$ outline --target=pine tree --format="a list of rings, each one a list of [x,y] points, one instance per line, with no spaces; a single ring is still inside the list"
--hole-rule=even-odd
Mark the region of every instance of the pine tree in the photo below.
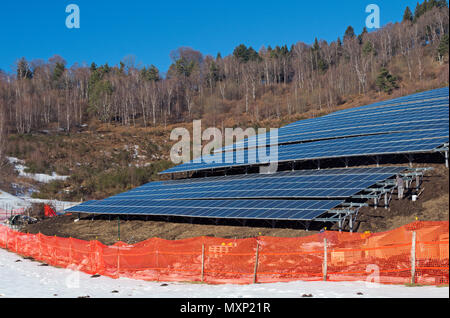
[[[408,21],[413,21],[413,16],[412,12],[408,6],[407,6],[404,13],[403,18],[403,22]]]
[[[388,70],[386,68],[382,67],[379,74],[376,79],[376,85],[380,91],[383,91],[390,94],[392,90],[398,88],[397,81],[397,77],[390,74]]]
[[[437,50],[438,50],[438,61],[442,63],[445,56],[448,55],[449,51],[449,36],[450,35],[446,34],[442,36],[440,43]]]
[[[348,27],[345,32],[344,37],[344,41],[348,39],[351,39],[355,37],[355,33],[353,28],[352,26],[348,26]]]
[[[33,74],[30,68],[28,63],[24,57],[22,57],[17,63],[17,78],[20,79],[31,79],[33,76]]]
[[[155,82],[160,80],[159,71],[154,65],[151,65],[148,69],[145,67],[140,71],[142,78],[143,78],[148,81],[155,81]]]

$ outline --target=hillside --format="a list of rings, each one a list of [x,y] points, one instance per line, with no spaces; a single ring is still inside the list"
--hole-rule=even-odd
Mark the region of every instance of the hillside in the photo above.
[[[28,193],[35,198],[77,202],[108,197],[160,178],[158,172],[173,166],[168,154],[175,141],[169,139],[173,128],[183,127],[192,131],[192,120],[202,120],[202,129],[215,126],[223,132],[225,128],[278,127],[298,120],[316,117],[335,111],[399,97],[448,85],[449,72],[448,37],[449,32],[448,7],[443,1],[426,1],[417,5],[414,15],[405,16],[403,21],[389,24],[370,32],[366,29],[358,36],[350,25],[344,35],[330,42],[317,39],[311,44],[300,42],[290,45],[260,47],[258,51],[243,44],[237,46],[231,55],[212,57],[185,46],[171,52],[172,64],[167,74],[161,74],[155,66],[137,66],[130,60],[124,60],[118,65],[79,65],[68,68],[63,57],[55,55],[47,61],[28,61],[24,58],[18,60],[16,74],[0,73],[0,191]],[[362,209],[359,230],[382,231],[407,223],[417,217],[425,220],[448,219],[448,171],[435,161],[418,164],[435,167],[427,182],[421,202],[393,202],[391,209]],[[175,224],[169,223],[165,226],[157,222],[148,228],[139,221],[131,225],[138,238],[154,235],[176,238],[206,234],[230,237],[254,236],[260,232],[270,235],[303,235],[301,230],[291,229],[238,228],[227,224],[212,230],[206,225]],[[49,228],[46,221],[27,230],[62,235],[91,235],[91,221],[85,219],[63,231],[65,224],[73,223],[73,218],[61,219],[61,228]],[[114,240],[114,226],[102,220],[93,220],[101,222],[109,236],[101,238],[106,242]],[[64,175],[68,178],[48,178],[42,183],[26,174]],[[20,160],[24,170],[20,176],[14,163]]]

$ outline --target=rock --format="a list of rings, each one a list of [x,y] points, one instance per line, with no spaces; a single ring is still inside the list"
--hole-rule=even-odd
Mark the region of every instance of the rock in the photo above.
[[[302,297],[303,297],[306,298],[304,297],[310,298],[314,296],[311,294],[303,294]]]

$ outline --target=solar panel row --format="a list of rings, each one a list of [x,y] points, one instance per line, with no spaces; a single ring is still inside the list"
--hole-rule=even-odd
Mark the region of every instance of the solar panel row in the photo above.
[[[174,182],[169,181],[148,183],[132,190],[122,193],[105,200],[134,199],[144,198],[154,200],[193,199],[251,198],[344,198],[349,197],[377,183],[385,180],[406,169],[405,167],[384,167],[386,168],[352,169],[308,170],[288,172],[282,172],[268,175],[256,174],[225,177],[190,179],[185,179]]]
[[[400,104],[398,105],[414,102],[423,102],[439,100],[444,100],[449,98],[449,87],[442,88],[436,89],[401,97],[385,101],[375,103],[363,106],[352,108],[338,111],[326,116],[335,115],[339,115],[345,113],[352,112],[365,111],[369,109],[374,109],[380,106],[384,107],[391,105]]]
[[[439,147],[448,142],[449,130],[449,104],[448,99],[449,89],[447,88],[433,90],[360,107],[339,111],[322,117],[298,121],[280,128],[277,137],[272,139],[269,134],[251,137],[245,140],[223,148],[229,150],[226,154],[222,151],[217,151],[212,155],[207,155],[167,170],[161,173],[170,173],[263,164],[269,162],[280,162],[302,160],[313,160],[342,157],[367,156],[390,154],[404,154],[435,151]],[[277,146],[277,155],[268,158],[266,153],[256,151],[257,142],[261,145]]]
[[[324,140],[307,143],[281,145],[277,147],[277,154],[270,157],[268,150],[264,149],[262,156],[256,149],[237,150],[238,151],[213,154],[209,156],[203,156],[200,163],[188,162],[163,171],[161,174],[190,171],[195,171],[263,164],[271,162],[284,162],[300,160],[311,160],[360,156],[368,156],[386,154],[401,154],[425,152],[432,151],[448,141],[448,130],[444,130],[419,131],[378,135],[374,135],[339,139]]]
[[[266,219],[289,220],[313,220],[319,217],[328,211],[342,204],[344,200],[175,200],[165,201],[143,200],[134,200],[104,201],[95,202],[91,204],[85,204],[67,209],[66,212],[77,212],[95,214],[140,215],[174,216],[189,217],[217,218],[236,219]]]
[[[380,108],[356,113],[344,113],[343,115],[327,116],[321,117],[314,120],[305,122],[301,121],[279,128],[276,138],[271,137],[269,133],[250,137],[218,150],[215,152],[220,152],[224,150],[240,149],[252,146],[278,144],[309,141],[331,138],[357,136],[378,133],[401,132],[419,130],[448,128],[449,104],[448,106],[448,99],[445,101],[434,102],[425,104],[420,102],[418,106],[410,105],[401,105],[402,109],[391,107]]]
[[[99,201],[89,201],[65,211],[98,214],[124,214],[170,216],[257,219],[299,220],[313,220],[342,204],[346,198],[360,192],[376,183],[381,182],[405,170],[405,166],[404,167],[310,170],[277,173],[266,175],[257,174],[151,182],[130,191]]]

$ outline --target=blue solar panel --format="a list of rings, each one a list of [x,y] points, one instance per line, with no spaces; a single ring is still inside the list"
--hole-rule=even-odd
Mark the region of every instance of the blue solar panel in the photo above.
[[[349,197],[373,185],[378,182],[382,182],[406,169],[405,167],[383,167],[381,168],[331,169],[321,170],[304,170],[263,175],[259,174],[228,176],[151,182],[127,192],[122,193],[103,200],[89,201],[66,210],[68,212],[76,212],[98,214],[120,214],[220,218],[296,220],[313,220],[338,207]]]
[[[448,128],[449,105],[447,100],[443,100],[428,102],[420,102],[406,105],[388,106],[380,107],[357,112],[356,111],[339,114],[332,114],[310,120],[302,120],[285,126],[278,129],[278,136],[271,140],[269,133],[250,137],[244,140],[225,147],[222,149],[227,150],[247,148],[249,144],[254,146],[300,142],[323,139],[386,133]]]
[[[344,198],[349,197],[377,183],[385,180],[406,169],[405,167],[385,167],[383,168],[345,169],[309,170],[276,173],[272,174],[256,174],[209,178],[185,179],[178,181],[152,182],[104,200],[138,199],[142,198],[154,200],[196,199],[255,198]]]
[[[267,158],[260,158],[255,148],[258,145],[276,145],[278,152],[277,158],[272,158],[271,162],[282,162],[300,160],[310,160],[343,157],[430,152],[448,142],[449,130],[449,110],[448,97],[449,89],[447,88],[433,90],[360,107],[339,111],[322,117],[298,121],[278,129],[278,137],[271,140],[269,134],[252,137],[224,148],[230,151],[226,154],[219,150],[212,155],[203,157],[167,170],[162,173],[191,171],[268,163]]]
[[[107,201],[104,200],[91,203],[90,205],[85,204],[73,207],[66,210],[68,212],[77,212],[95,214],[122,214],[166,216],[200,217],[205,218],[248,219],[305,220],[313,220],[319,217],[328,211],[342,204],[344,200],[172,200],[166,201],[144,200],[121,200]]]
[[[443,100],[448,99],[449,95],[449,87],[446,87],[438,89],[423,92],[398,98],[381,102],[374,103],[369,105],[347,109],[341,110],[328,115],[326,116],[340,115],[346,113],[358,111],[366,111],[372,109],[379,108],[379,106],[383,106],[383,107],[396,104],[400,105],[404,104],[425,102]]]
[[[288,144],[278,146],[278,158],[273,158],[272,162],[283,162],[299,160],[311,160],[342,157],[364,156],[386,154],[394,154],[428,152],[432,151],[448,141],[448,129],[424,131],[365,136],[339,139],[325,140],[313,142],[296,144]],[[226,153],[221,153],[209,156],[202,157],[202,163],[197,163],[189,162],[169,169],[162,172],[162,174],[178,172],[204,170],[237,166],[243,166],[268,163],[268,160],[259,160],[259,155],[255,148]],[[249,154],[252,150],[255,154],[255,160],[251,155],[249,161]],[[214,157],[217,162],[212,162]]]

